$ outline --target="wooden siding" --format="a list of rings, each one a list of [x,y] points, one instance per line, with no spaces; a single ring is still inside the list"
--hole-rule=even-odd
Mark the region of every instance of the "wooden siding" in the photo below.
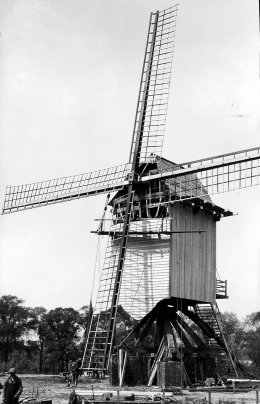
[[[172,231],[204,230],[207,232],[199,233],[191,233],[173,234],[171,242],[170,263],[170,296],[177,297],[207,302],[211,302],[215,301],[216,285],[216,223],[212,216],[205,214],[203,210],[195,214],[191,207],[186,207],[181,203],[175,203],[169,207],[170,215],[172,220],[171,227]]]

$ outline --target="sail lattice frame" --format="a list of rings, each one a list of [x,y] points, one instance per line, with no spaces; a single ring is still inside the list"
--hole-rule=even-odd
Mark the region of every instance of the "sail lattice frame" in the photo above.
[[[136,162],[138,164],[151,161],[152,152],[161,156],[163,144],[165,128],[171,76],[175,34],[177,11],[177,5],[160,12],[152,13],[151,14],[141,80],[138,99],[130,156],[130,163]]]
[[[139,320],[147,314],[155,305],[160,300],[169,296],[169,271],[170,249],[170,234],[164,234],[171,229],[170,222],[170,218],[165,218],[154,218],[138,220],[131,223],[130,232],[128,239],[127,253],[125,259],[119,303],[133,318]]]
[[[15,186],[7,186],[4,203],[3,213],[9,213],[21,210],[48,205],[98,194],[105,193],[122,189],[127,182],[127,176],[130,170],[129,163],[104,169],[72,176],[64,177],[33,183]]]
[[[141,182],[163,181],[167,184],[168,192],[167,198],[169,202],[176,200],[182,200],[200,197],[206,199],[205,192],[209,195],[223,193],[239,189],[255,186],[260,184],[260,147],[249,149],[203,159],[176,165],[174,168],[164,169],[157,174],[153,173],[140,178]]]

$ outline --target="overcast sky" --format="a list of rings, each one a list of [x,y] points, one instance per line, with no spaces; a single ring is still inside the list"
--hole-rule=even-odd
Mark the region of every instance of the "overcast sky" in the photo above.
[[[0,0],[0,104],[1,202],[4,194],[4,186],[21,184],[91,171],[127,162],[129,154],[144,51],[150,12],[170,7],[174,3],[167,0]],[[254,0],[180,0],[178,14],[171,90],[163,156],[176,163],[259,146],[258,109],[258,2]],[[28,305],[50,308],[71,306],[77,309],[89,303],[94,267],[100,256],[96,256],[97,236],[89,233],[99,225],[94,219],[101,217],[106,196],[99,196],[0,217],[0,293],[18,295]],[[234,311],[241,317],[260,308],[260,237],[259,186],[214,197],[215,203],[239,214],[218,223],[217,255],[217,269],[222,279],[227,279],[230,299],[219,303],[220,309]]]

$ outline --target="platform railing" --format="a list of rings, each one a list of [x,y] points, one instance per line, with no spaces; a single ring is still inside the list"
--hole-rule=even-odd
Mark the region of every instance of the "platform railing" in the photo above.
[[[216,298],[219,299],[226,299],[228,298],[227,291],[227,282],[225,279],[224,281],[217,279],[216,282]]]

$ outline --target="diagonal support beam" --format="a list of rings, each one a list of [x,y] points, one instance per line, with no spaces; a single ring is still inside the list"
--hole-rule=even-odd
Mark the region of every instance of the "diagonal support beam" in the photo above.
[[[178,322],[181,323],[182,327],[190,336],[198,346],[201,349],[206,351],[208,349],[206,345],[202,340],[192,329],[177,313]]]
[[[136,346],[140,340],[144,338],[153,324],[156,318],[156,308],[154,307],[150,312],[146,314],[134,328],[121,343],[119,347],[119,348],[128,349],[128,341],[130,341],[132,337],[137,338]]]

